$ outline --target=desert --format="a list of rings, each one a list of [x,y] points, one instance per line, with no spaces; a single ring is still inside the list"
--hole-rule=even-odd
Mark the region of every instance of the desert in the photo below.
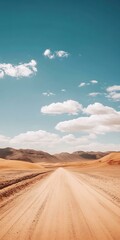
[[[0,1],[0,240],[120,240],[120,1],[98,0],[57,0],[23,0]]]
[[[92,154],[93,159],[91,159],[91,153],[74,153],[70,155],[70,162],[69,159],[69,154],[65,153],[55,156],[56,161],[53,160],[54,156],[47,157],[45,162],[46,153],[44,153],[44,161],[43,161],[40,154],[36,150],[37,162],[29,160],[30,162],[23,160],[19,160],[0,159],[0,240],[14,240],[19,239],[25,240],[29,239],[34,240],[59,240],[63,239],[68,240],[70,239],[75,240],[113,240],[111,239],[120,240],[120,230],[119,226],[120,220],[120,153],[116,152],[100,154],[96,153]],[[16,151],[12,148],[12,152]],[[74,161],[71,160],[73,156]],[[62,156],[62,161],[60,160]]]

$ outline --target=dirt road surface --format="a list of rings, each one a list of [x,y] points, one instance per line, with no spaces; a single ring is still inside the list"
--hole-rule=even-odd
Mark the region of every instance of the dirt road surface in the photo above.
[[[0,240],[120,240],[120,208],[116,205],[96,188],[96,189],[89,184],[79,175],[74,172],[59,168],[47,177],[34,185],[24,193],[16,197],[10,202],[0,209]]]

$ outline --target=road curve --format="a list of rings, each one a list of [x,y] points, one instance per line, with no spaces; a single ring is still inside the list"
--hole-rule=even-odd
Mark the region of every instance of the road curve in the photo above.
[[[4,207],[0,209],[0,240],[120,240],[120,209],[98,191],[91,186],[85,183],[84,180],[74,173],[60,167],[49,176],[37,183],[22,195],[18,196]]]

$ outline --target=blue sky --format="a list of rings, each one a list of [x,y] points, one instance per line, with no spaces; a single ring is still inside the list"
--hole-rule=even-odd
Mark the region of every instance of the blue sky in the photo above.
[[[76,1],[31,1],[26,0],[17,2],[12,0],[10,2],[6,1],[1,1],[0,14],[0,31],[1,35],[0,40],[0,147],[9,146],[19,148],[32,148],[52,152],[84,150],[120,150],[120,145],[119,141],[120,137],[120,64],[120,5],[119,1]]]

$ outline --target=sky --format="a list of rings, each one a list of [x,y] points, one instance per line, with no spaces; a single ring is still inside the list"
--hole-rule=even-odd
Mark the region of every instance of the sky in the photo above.
[[[13,0],[9,1],[1,1],[0,12],[0,99],[0,147],[29,148],[46,151],[52,153],[62,152],[86,151],[120,151],[120,13],[120,5],[119,1],[105,0],[92,1],[86,0],[64,0],[59,1],[55,0],[48,1],[36,0],[32,1],[25,0],[17,1]]]

